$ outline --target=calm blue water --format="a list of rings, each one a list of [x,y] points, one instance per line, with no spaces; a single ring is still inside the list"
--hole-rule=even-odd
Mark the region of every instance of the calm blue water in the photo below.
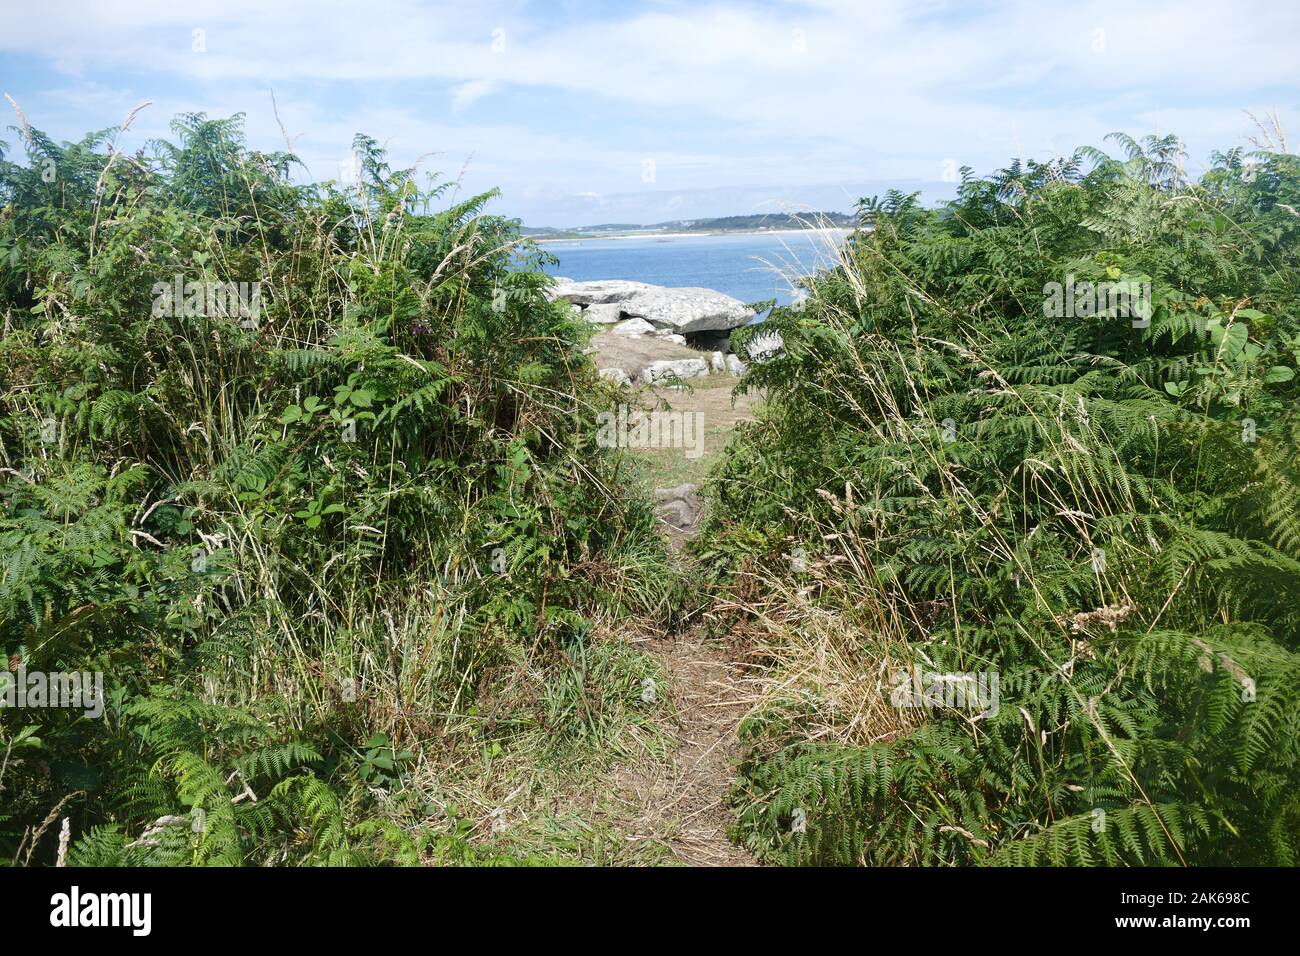
[[[808,274],[829,263],[830,243],[840,241],[842,232],[802,234],[664,237],[621,239],[592,239],[546,242],[540,247],[561,259],[559,265],[546,268],[549,273],[581,281],[604,279],[624,279],[671,287],[699,287],[717,290],[748,303],[776,297],[781,305],[791,302],[790,284],[773,270],[778,269],[786,273]]]

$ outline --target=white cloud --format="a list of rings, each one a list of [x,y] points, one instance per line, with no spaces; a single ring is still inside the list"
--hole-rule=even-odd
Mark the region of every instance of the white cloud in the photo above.
[[[472,104],[496,91],[498,87],[495,82],[487,80],[474,80],[457,86],[453,91],[452,104],[452,112],[458,114],[464,111]]]
[[[76,130],[109,123],[147,96],[160,125],[178,108],[249,112],[249,140],[274,148],[282,142],[265,94],[273,86],[290,133],[305,132],[298,149],[325,157],[344,155],[353,132],[362,129],[389,143],[400,163],[435,149],[452,170],[473,156],[469,181],[501,184],[511,196],[552,188],[565,195],[651,192],[639,182],[642,159],[656,162],[656,188],[681,191],[728,184],[861,182],[905,178],[935,179],[947,158],[983,171],[1017,156],[1063,152],[1120,127],[1139,135],[1159,127],[1186,135],[1194,152],[1231,146],[1247,127],[1239,108],[1263,102],[1289,112],[1300,106],[1299,7],[1257,0],[1237,4],[1229,16],[1211,0],[1085,0],[1065,6],[1018,0],[973,5],[946,0],[853,0],[666,2],[589,16],[579,7],[486,0],[473,4],[323,0],[306,10],[254,0],[144,1],[127,5],[78,0],[7,15],[0,50],[34,56],[67,75],[67,89],[41,92],[40,104]],[[476,123],[474,105],[489,96],[496,124]],[[193,50],[194,29],[204,29],[205,53]],[[429,115],[431,96],[451,106]]]

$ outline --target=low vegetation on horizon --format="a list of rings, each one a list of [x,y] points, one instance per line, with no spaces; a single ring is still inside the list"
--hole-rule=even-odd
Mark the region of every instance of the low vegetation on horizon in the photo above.
[[[693,233],[705,234],[735,232],[754,232],[835,228],[853,229],[859,222],[857,215],[834,212],[807,212],[783,214],[770,213],[687,220],[675,220],[647,225],[621,224],[614,223],[572,228],[524,227],[520,230],[522,235],[539,240],[596,238],[621,236]]]

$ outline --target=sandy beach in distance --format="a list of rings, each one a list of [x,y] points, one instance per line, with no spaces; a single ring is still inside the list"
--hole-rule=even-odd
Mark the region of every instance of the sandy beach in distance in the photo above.
[[[742,230],[707,232],[693,232],[659,233],[652,232],[546,238],[524,237],[538,243],[589,241],[594,240],[617,240],[655,238],[669,239],[674,238],[695,238],[750,235],[780,235],[814,233],[851,233],[852,229],[841,227],[794,229]]]

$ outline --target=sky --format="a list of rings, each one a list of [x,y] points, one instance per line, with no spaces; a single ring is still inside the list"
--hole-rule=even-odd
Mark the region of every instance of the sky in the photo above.
[[[387,146],[395,166],[416,166],[472,193],[501,188],[489,210],[538,226],[635,223],[818,208],[849,212],[858,198],[897,188],[937,198],[950,194],[959,166],[987,174],[1017,157],[1050,158],[1084,144],[1103,146],[1107,132],[1178,134],[1186,143],[1190,172],[1206,164],[1211,150],[1246,145],[1256,130],[1248,114],[1275,110],[1300,131],[1300,5],[1290,0],[1123,2],[879,0],[592,2],[319,0],[305,4],[265,0],[0,0],[0,90],[14,98],[32,125],[63,141],[118,123],[139,103],[150,102],[119,140],[128,149],[168,136],[176,113],[245,114],[248,144],[263,150],[291,148],[303,161],[301,181],[346,177],[353,133],[365,132]],[[0,138],[17,147],[13,112],[0,126]]]

